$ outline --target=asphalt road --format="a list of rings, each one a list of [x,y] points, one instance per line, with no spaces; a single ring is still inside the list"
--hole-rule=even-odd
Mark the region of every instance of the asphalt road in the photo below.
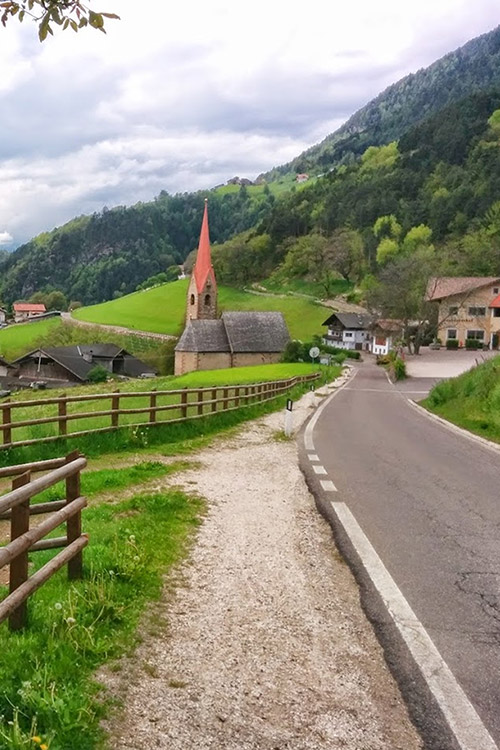
[[[314,451],[302,449],[301,465],[321,511],[331,520],[336,539],[361,584],[362,602],[379,635],[389,664],[409,704],[410,714],[420,730],[428,748],[480,750],[500,745],[500,455],[453,432],[422,415],[408,404],[409,397],[420,401],[433,381],[412,379],[398,388],[389,383],[383,370],[372,365],[361,365],[347,385],[324,407],[313,429]],[[345,503],[468,698],[493,741],[492,746],[480,739],[459,743],[441,712],[443,703],[435,700],[386,609],[383,595],[378,594],[338,515],[332,510],[332,503]],[[335,491],[323,490],[325,478],[334,483]],[[444,695],[444,702],[453,702],[453,695]],[[319,473],[314,467],[323,466],[327,474]]]

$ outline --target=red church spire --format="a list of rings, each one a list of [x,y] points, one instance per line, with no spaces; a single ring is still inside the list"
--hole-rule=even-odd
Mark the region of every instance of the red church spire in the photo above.
[[[211,256],[209,233],[208,216],[207,199],[205,199],[205,205],[196,262],[193,271],[196,282],[197,291],[201,293],[209,277],[215,291],[216,286],[215,273],[212,265]]]

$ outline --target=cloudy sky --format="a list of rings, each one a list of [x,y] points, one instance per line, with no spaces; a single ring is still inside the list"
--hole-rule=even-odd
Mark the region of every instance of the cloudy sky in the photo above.
[[[352,0],[343,3],[338,0],[254,0],[248,4],[227,0],[91,0],[92,9],[118,13],[122,21],[107,21],[107,36],[93,30],[58,33],[40,45],[34,24],[11,22],[0,34],[0,246],[9,249],[78,215],[117,205],[152,199],[162,189],[172,192],[209,188],[236,175],[254,178],[261,172],[289,160],[323,138],[389,84],[500,24],[499,0]]]

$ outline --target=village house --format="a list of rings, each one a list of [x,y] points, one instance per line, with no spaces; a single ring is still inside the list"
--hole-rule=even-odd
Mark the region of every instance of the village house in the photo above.
[[[7,313],[5,309],[0,307],[0,325],[2,325],[6,323],[7,317]]]
[[[218,318],[216,277],[211,261],[207,201],[205,205],[197,257],[188,289],[186,312],[186,327],[175,349],[175,375],[197,370],[217,369],[249,365],[268,364],[279,362],[284,349],[290,338],[283,315],[278,312],[225,312]]]
[[[8,362],[6,362],[1,356],[0,358],[0,377],[7,377],[9,373],[10,366]]]
[[[438,317],[437,336],[444,345],[449,340],[457,340],[459,346],[464,346],[467,340],[473,339],[492,349],[498,349],[500,338],[500,277],[441,277],[429,279],[425,300],[438,304]]]
[[[371,338],[371,330],[374,320],[371,315],[359,313],[334,313],[321,324],[328,327],[328,332],[323,337],[323,344],[347,350],[370,351]]]
[[[19,358],[12,363],[17,377],[32,380],[39,380],[80,383],[88,381],[88,376],[92,369],[99,365],[106,369],[111,374],[129,377],[136,377],[152,375],[156,374],[153,368],[130,354],[122,348],[113,344],[97,344],[47,348],[39,348]]]
[[[13,304],[14,320],[16,323],[23,322],[34,317],[37,317],[46,312],[46,306],[42,303],[30,303],[18,302]]]
[[[388,354],[391,350],[395,348],[396,342],[402,338],[403,330],[403,325],[401,321],[390,319],[379,319],[374,322],[371,333],[372,335],[370,349],[373,354],[383,356]]]

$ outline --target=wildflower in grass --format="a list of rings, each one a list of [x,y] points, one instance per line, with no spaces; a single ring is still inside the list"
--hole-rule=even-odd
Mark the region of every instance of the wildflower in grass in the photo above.
[[[54,608],[57,610],[62,610],[62,604],[60,602],[56,602],[54,605]]]
[[[76,619],[72,617],[67,617],[66,619],[66,623],[71,626],[76,624]]]
[[[41,737],[37,736],[34,736],[30,739],[37,744],[41,744],[42,741]]]
[[[135,561],[133,562],[138,562],[140,561],[140,557],[136,555],[137,556],[134,556],[133,560]]]
[[[136,539],[135,534],[134,536],[133,534],[129,536],[129,540],[131,543],[135,543]]]
[[[40,746],[40,750],[49,750],[48,745],[44,743],[43,742]]]

